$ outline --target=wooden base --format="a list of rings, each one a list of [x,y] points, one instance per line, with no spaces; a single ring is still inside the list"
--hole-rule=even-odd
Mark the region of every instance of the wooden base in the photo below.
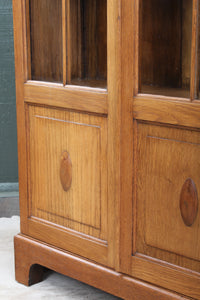
[[[159,300],[186,299],[181,296],[165,290],[140,281],[119,273],[107,268],[72,255],[66,252],[32,239],[26,236],[20,234],[14,237],[15,253],[15,272],[17,281],[28,286],[29,285],[36,283],[42,280],[45,267],[68,276],[105,291],[121,298],[126,299],[140,300],[144,299],[153,300]]]

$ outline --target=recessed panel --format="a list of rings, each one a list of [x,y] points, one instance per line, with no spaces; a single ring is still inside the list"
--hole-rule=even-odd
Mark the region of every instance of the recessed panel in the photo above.
[[[186,257],[200,260],[200,243],[199,239],[200,231],[200,212],[199,208],[200,186],[199,180],[200,176],[200,166],[199,162],[200,152],[200,132],[193,131],[142,124],[139,127],[138,154],[138,172],[137,191],[138,213],[137,219],[138,225],[138,252],[151,253],[155,256],[155,251],[149,252],[145,252],[145,245]]]
[[[30,186],[31,194],[30,205],[31,215],[59,225],[67,227],[96,237],[105,239],[106,214],[105,207],[107,202],[106,189],[107,172],[106,161],[106,126],[104,118],[96,117],[82,114],[43,108],[29,107],[30,139],[29,143],[30,153]]]

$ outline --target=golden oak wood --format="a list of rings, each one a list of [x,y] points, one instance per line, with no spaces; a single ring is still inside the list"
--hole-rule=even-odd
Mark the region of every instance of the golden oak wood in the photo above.
[[[145,120],[151,122],[163,123],[182,126],[187,126],[195,128],[200,128],[200,120],[199,116],[200,112],[200,101],[193,101],[191,104],[189,101],[178,98],[173,98],[167,99],[167,97],[159,96],[146,95],[142,94],[134,98],[132,103],[133,117],[138,120]]]
[[[63,227],[65,226],[56,225],[55,222],[41,221],[41,218],[32,217],[28,222],[27,229],[27,235],[54,246],[58,248],[62,249],[91,260],[97,262],[102,265],[109,266],[108,261],[108,243],[99,239],[94,238],[91,236],[84,234],[78,232],[69,228]]]
[[[15,239],[16,279],[26,285],[42,280],[43,266],[83,281],[125,299],[200,299],[200,248],[199,237],[200,219],[199,211],[200,103],[198,99],[199,65],[198,59],[199,45],[199,5],[197,0],[166,1],[162,7],[160,0],[125,0],[59,0],[53,1],[13,0],[15,48],[18,133],[21,233]],[[51,39],[51,16],[56,29]]]
[[[21,235],[15,236],[16,272],[16,279],[26,285],[38,282],[41,278],[41,270],[37,267],[42,264],[42,265],[74,278],[113,294],[124,299],[131,300],[141,300],[145,299],[154,300],[169,300],[173,299],[178,300],[183,300],[188,298],[174,294],[168,291],[131,278],[104,267],[98,266],[97,264],[81,259],[80,257],[74,256],[69,253],[61,251],[59,249],[50,247],[47,245]],[[31,268],[32,264],[36,268]]]
[[[180,209],[183,220],[187,227],[188,226],[192,226],[197,216],[198,210],[198,198],[196,186],[194,182],[191,178],[188,178],[185,182],[182,188],[180,196]]]
[[[74,113],[66,111],[28,106],[28,118],[29,146],[28,150],[31,158],[29,166],[29,185],[30,195],[29,199],[30,215],[52,222],[56,224],[71,228],[77,231],[106,240],[107,236],[107,134],[107,130],[106,119],[86,114]],[[68,169],[68,176],[72,177],[71,186],[66,193],[64,190],[60,180],[60,158],[66,150],[69,154],[71,163]]]
[[[14,31],[15,63],[15,70],[16,92],[17,119],[18,149],[18,167],[19,181],[20,197],[21,225],[21,231],[26,230],[26,221],[28,214],[28,209],[26,200],[28,195],[27,194],[27,172],[26,174],[27,166],[26,139],[25,119],[24,104],[24,57],[23,52],[24,48],[23,31],[23,1],[13,1],[13,15],[14,27]]]
[[[26,84],[20,83],[21,89],[25,92],[26,96],[18,96],[22,104],[20,114],[25,113],[24,106],[26,109],[26,126],[24,125],[24,129],[26,128],[26,139],[25,146],[27,150],[27,155],[28,165],[24,171],[24,176],[28,176],[29,180],[28,194],[25,198],[30,200],[21,204],[21,212],[25,219],[21,226],[23,232],[29,235],[38,237],[42,240],[49,236],[51,243],[58,245],[59,239],[63,240],[62,248],[66,248],[72,251],[103,264],[112,266],[114,263],[112,252],[114,251],[114,241],[113,237],[114,227],[113,211],[116,207],[114,202],[115,196],[110,194],[109,207],[109,218],[107,208],[108,204],[107,189],[107,129],[107,120],[104,116],[108,114],[108,103],[107,99],[111,94],[111,101],[115,101],[112,91],[113,87],[116,83],[115,78],[110,76],[110,92],[99,88],[89,88],[70,86],[62,87],[62,85],[52,83],[35,81],[28,81]],[[34,178],[34,171],[44,170],[43,165],[39,164],[34,165],[32,158],[38,153],[34,148],[37,144],[36,139],[39,143],[39,147],[43,145],[43,137],[39,135],[40,130],[30,117],[29,111],[45,111],[44,106],[62,108],[79,112],[76,116],[83,116],[82,122],[78,117],[77,121],[64,120],[57,118],[62,121],[60,122],[51,117],[51,121],[57,123],[70,124],[71,128],[75,126],[71,133],[76,135],[76,128],[79,128],[79,136],[86,145],[84,150],[81,142],[75,153],[73,149],[76,164],[74,170],[80,166],[81,174],[78,170],[79,178],[86,176],[85,181],[86,182],[85,189],[86,192],[85,199],[91,200],[92,207],[85,204],[82,200],[81,205],[83,209],[81,213],[79,205],[74,216],[75,211],[73,206],[76,202],[71,201],[71,216],[66,219],[56,213],[52,216],[52,211],[48,212],[33,213],[39,203],[39,194],[31,200],[33,188],[37,191],[37,187],[41,188],[36,175]],[[27,29],[23,28],[29,25],[30,20],[21,24],[23,35],[23,49],[25,53],[24,65],[27,75],[29,66],[27,59],[29,51],[28,46],[30,37]],[[59,182],[59,186],[61,186],[59,173],[56,164],[56,158],[47,162],[49,156],[47,148],[46,153],[46,162],[48,167],[52,167],[52,174]],[[89,157],[94,148],[94,141],[98,149],[94,153],[93,167],[93,171],[83,175],[84,170],[88,167]],[[94,174],[94,166],[98,166],[97,179],[97,185],[91,186],[90,179],[86,177]],[[83,194],[80,187],[84,188],[84,183],[79,185],[77,177],[75,174],[74,181],[79,199]],[[13,6],[18,10],[16,14],[20,15],[28,12],[29,2],[26,4],[26,10],[18,6],[13,0]],[[110,51],[110,57],[112,69],[118,67],[118,60],[114,57]],[[110,14],[114,21],[116,19],[114,13],[118,14],[118,5],[116,10],[111,4],[110,9]],[[79,151],[85,151],[86,156],[78,161],[76,160]],[[63,129],[58,125],[58,135],[62,141],[61,133],[65,137]],[[116,34],[116,41],[112,44],[114,48],[120,44]],[[100,121],[92,124],[89,123],[85,120],[96,119]],[[16,47],[16,55],[21,46],[18,39]],[[90,138],[92,148],[89,151],[87,136]],[[86,133],[90,128],[94,133],[93,137]],[[50,201],[49,204],[53,203],[52,209],[57,209],[56,204]],[[92,198],[87,198],[87,193],[91,191]],[[50,116],[42,116],[43,120],[47,120]],[[53,139],[55,131],[49,132]],[[33,179],[33,186],[30,183],[30,175]],[[61,200],[62,205],[70,204]],[[67,228],[63,226],[63,221],[67,223]],[[42,107],[40,109],[34,106],[36,104]],[[44,198],[43,204],[49,202]],[[102,117],[94,117],[99,113]],[[87,130],[80,133],[84,127]],[[51,185],[55,187],[54,179]],[[54,110],[53,114],[61,110]],[[91,115],[84,114],[89,111]],[[101,128],[101,120],[104,127]],[[84,219],[88,214],[88,220]],[[92,219],[91,211],[94,212]],[[61,237],[57,236],[60,231]],[[68,112],[71,116],[75,114]],[[25,1],[22,2],[25,8]],[[98,156],[104,152],[103,156]],[[81,233],[77,232],[81,228]],[[109,236],[107,233],[109,226]],[[80,249],[85,249],[82,253]],[[110,35],[113,39],[111,30]],[[98,86],[97,81],[94,85]],[[55,199],[57,199],[55,190]],[[27,79],[26,73],[24,78]],[[39,115],[38,119],[42,120]]]
[[[60,178],[63,189],[67,192],[70,189],[72,181],[72,164],[70,156],[68,152],[66,151],[64,151],[61,156],[60,169]]]
[[[142,1],[128,1],[123,6],[122,29],[123,45],[125,53],[122,71],[122,82],[126,85],[122,90],[123,108],[130,106],[124,115],[121,127],[125,129],[135,127],[122,135],[121,143],[122,155],[121,173],[122,179],[121,186],[125,187],[121,196],[121,270],[139,278],[170,289],[173,285],[173,290],[199,300],[200,295],[199,280],[199,244],[198,240],[199,214],[190,231],[185,235],[185,225],[182,219],[179,204],[181,189],[186,179],[191,176],[198,182],[199,132],[200,118],[199,101],[190,102],[188,93],[188,100],[176,96],[180,95],[185,96],[174,89],[165,88],[163,94],[163,87],[150,87],[150,94],[138,94],[140,79],[140,59],[141,53],[139,33],[141,18],[138,20],[139,12],[142,6]],[[147,133],[153,128],[157,128],[154,133],[161,130],[159,123],[163,125],[162,133],[166,135],[158,135]],[[145,127],[146,139],[150,140],[152,135],[152,142],[148,147],[142,132]],[[132,148],[134,156],[131,160],[131,155],[127,150]],[[131,184],[128,179],[133,182],[133,194],[131,194]],[[183,179],[184,172],[191,175]],[[133,11],[132,15],[136,21],[132,20],[129,11]],[[134,145],[129,148],[131,139]],[[174,167],[174,173],[169,170]],[[189,150],[190,146],[196,148]],[[184,152],[179,150],[183,147]],[[172,178],[168,175],[173,173]],[[160,96],[164,94],[170,96]],[[171,143],[175,143],[173,148]],[[171,135],[170,139],[167,134]]]
[[[107,1],[107,5],[108,15],[107,20],[108,24],[107,28],[108,44],[108,110],[108,165],[109,163],[108,172],[108,211],[109,215],[108,220],[108,229],[109,227],[108,235],[112,246],[109,252],[109,262],[119,271],[120,258],[119,253],[119,232],[120,228],[119,224],[120,210],[120,171],[120,130],[121,122],[120,118],[121,112],[121,40],[121,1],[110,0],[112,1]]]
[[[125,273],[130,274],[131,270],[130,260],[132,244],[132,228],[133,214],[134,203],[133,202],[133,133],[133,129],[132,104],[131,99],[134,93],[133,86],[134,78],[133,69],[134,65],[128,60],[134,55],[136,55],[133,42],[129,36],[135,36],[136,30],[134,26],[134,16],[136,15],[137,7],[137,2],[129,0],[122,5],[122,53],[124,53],[122,56],[122,89],[120,125],[121,129],[121,135],[120,140],[121,144],[120,155],[120,176],[121,180],[120,185],[120,270]]]
[[[38,82],[32,82],[30,81],[24,85],[24,101],[26,102],[33,103],[41,105],[46,105],[56,107],[61,107],[70,109],[74,110],[90,112],[104,114],[108,114],[107,93],[105,90],[98,89],[84,88],[79,87],[71,86],[62,87],[61,85],[57,85],[45,83],[42,84]]]
[[[145,249],[149,246],[156,248],[160,251],[164,250],[172,253],[181,255],[178,264],[185,268],[184,257],[195,260],[196,270],[200,267],[199,263],[200,255],[200,247],[198,238],[200,219],[198,215],[192,227],[187,227],[183,221],[180,208],[180,195],[186,180],[191,177],[199,191],[198,179],[200,175],[200,171],[196,162],[198,158],[200,149],[200,140],[199,131],[185,130],[145,124],[138,124],[138,145],[137,149],[138,153],[138,158],[137,168],[138,172],[137,181],[137,196],[140,201],[137,207],[138,216],[137,225],[138,231],[137,248],[136,252],[147,254]],[[193,269],[192,263],[188,268]],[[155,251],[152,257],[156,257]],[[151,250],[149,248],[148,256]],[[175,263],[175,259],[171,262]]]
[[[132,275],[139,279],[143,278],[144,281],[150,282],[153,284],[161,286],[174,291],[175,292],[185,295],[194,299],[200,299],[199,286],[200,282],[198,273],[188,272],[188,270],[182,269],[176,270],[173,265],[162,265],[161,261],[151,260],[147,256],[145,260],[144,257],[139,258],[135,255],[132,261]]]

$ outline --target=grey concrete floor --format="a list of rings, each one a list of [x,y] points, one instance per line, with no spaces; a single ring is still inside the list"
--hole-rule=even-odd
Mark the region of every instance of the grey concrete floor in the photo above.
[[[11,217],[15,215],[19,216],[19,199],[17,195],[14,195],[14,197],[11,197],[6,194],[7,193],[3,194],[1,192],[0,197],[0,217]]]

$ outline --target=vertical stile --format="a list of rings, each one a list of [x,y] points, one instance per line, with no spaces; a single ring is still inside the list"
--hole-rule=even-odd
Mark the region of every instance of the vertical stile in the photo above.
[[[132,72],[133,80],[134,96],[141,92],[141,86],[142,82],[141,77],[141,65],[142,61],[141,48],[142,46],[141,41],[141,37],[140,33],[142,28],[142,8],[143,2],[142,0],[139,0],[135,1],[133,6],[135,25],[133,30],[134,30],[133,34],[134,38],[134,49],[134,58],[135,66],[133,66]],[[133,231],[133,235],[132,246],[133,252],[136,252],[136,226],[137,228],[136,221],[136,201],[137,197],[136,192],[137,164],[137,156],[136,158],[137,150],[137,122],[138,121],[134,120],[132,129],[135,140],[135,143],[133,143],[133,156],[132,158],[134,167],[132,177],[133,175],[133,200],[132,204],[133,216],[131,216],[133,220],[133,225],[132,229]]]
[[[21,1],[13,0],[13,13],[14,35],[15,64],[15,73],[16,95],[16,100],[17,122],[18,150],[18,163],[19,185],[20,195],[19,199],[20,205],[20,211],[21,229],[23,233],[27,229],[28,208],[27,201],[28,197],[27,184],[27,174],[26,170],[28,169],[27,164],[26,141],[25,119],[24,106],[24,78],[25,78],[23,62],[24,62],[24,31],[25,33],[24,27],[25,15],[22,14],[25,12],[25,0]]]
[[[77,26],[78,27],[77,30],[77,41],[78,45],[82,45],[82,31],[81,29],[82,25],[81,27],[82,23],[81,25],[82,20],[81,13],[81,0],[76,0],[78,1],[77,10],[77,14],[78,18],[77,16],[78,21]],[[77,57],[78,61],[78,69],[79,75],[78,73],[79,78],[82,78],[82,51],[81,47],[78,47]]]
[[[198,16],[199,0],[193,0],[193,4],[192,23],[192,40],[191,59],[191,73],[190,92],[190,100],[193,101],[196,97],[197,99],[198,91],[198,84],[197,80],[198,74],[198,50]]]
[[[109,164],[108,173],[108,228],[109,228],[108,232],[109,248],[108,258],[110,266],[115,264],[116,270],[119,270],[120,261],[119,254],[119,237],[118,239],[120,228],[119,220],[120,214],[120,144],[121,100],[121,17],[122,13],[121,9],[121,1],[109,0],[107,3],[107,41],[108,45],[107,75],[108,97],[108,135],[109,139],[108,148],[108,160]]]
[[[140,34],[142,27],[142,4],[143,6],[142,0],[135,2],[134,18],[135,18],[136,25],[134,28],[135,43],[134,44],[134,54],[135,68],[134,83],[135,81],[134,92],[134,96],[138,94],[141,90],[141,71],[142,59],[141,50],[142,44],[141,46],[142,39]]]
[[[133,240],[132,236],[133,226],[133,221],[135,216],[135,212],[133,212],[133,196],[133,177],[133,151],[134,147],[133,140],[134,130],[133,125],[137,122],[133,122],[132,106],[133,90],[136,95],[138,87],[138,79],[136,78],[138,75],[138,62],[134,63],[136,58],[138,61],[139,54],[137,49],[139,40],[138,33],[138,22],[139,0],[131,1],[133,0],[125,0],[122,6],[122,39],[121,43],[122,47],[121,66],[121,101],[120,114],[121,112],[120,121],[120,163],[120,199],[126,199],[126,201],[121,201],[120,204],[120,270],[124,273],[130,274],[132,253],[133,248],[132,246]]]
[[[65,86],[67,82],[67,72],[66,68],[67,64],[66,59],[66,49],[67,45],[66,30],[66,0],[62,0],[62,39],[63,55],[63,85]]]
[[[70,84],[71,82],[71,36],[70,19],[70,0],[67,0],[66,3],[66,27],[65,25],[66,30],[67,44],[65,40],[65,44],[67,48],[67,55],[64,56],[67,57],[67,63],[66,61],[67,69],[67,83]]]

